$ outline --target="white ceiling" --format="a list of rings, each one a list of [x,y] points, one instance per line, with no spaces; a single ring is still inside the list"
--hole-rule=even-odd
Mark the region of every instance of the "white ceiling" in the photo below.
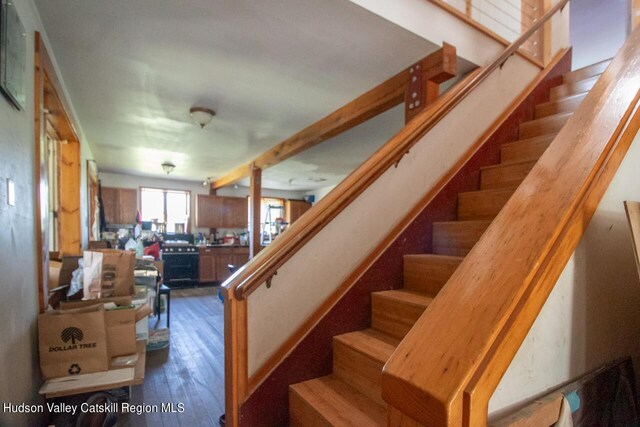
[[[81,125],[101,171],[166,177],[159,164],[167,160],[177,164],[171,178],[195,180],[216,177],[249,160],[346,103],[438,47],[370,13],[346,0],[274,0],[262,1],[232,0],[115,0],[109,1],[35,0]],[[335,184],[358,165],[402,126],[402,111],[398,107],[364,125],[316,147],[265,172],[264,187],[303,190]],[[212,123],[202,130],[190,120],[188,109],[197,104],[218,111]]]

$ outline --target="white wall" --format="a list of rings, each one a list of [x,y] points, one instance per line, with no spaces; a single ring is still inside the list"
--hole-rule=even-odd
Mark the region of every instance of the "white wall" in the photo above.
[[[315,196],[315,199],[314,204],[316,203],[323,198],[331,191],[336,187],[336,185],[332,185],[330,186],[323,187],[313,190],[308,191],[304,194],[307,195],[311,195]]]
[[[208,229],[195,229],[195,202],[197,194],[209,194],[209,188],[202,185],[202,181],[190,181],[171,179],[169,178],[165,179],[139,176],[117,173],[100,172],[99,176],[102,186],[107,187],[111,187],[137,189],[140,187],[147,187],[191,191],[191,227],[196,233],[200,231],[204,233],[208,234]],[[306,195],[304,191],[271,190],[266,188],[262,190],[262,197],[275,197],[289,199],[301,199]],[[237,189],[231,186],[218,189],[217,194],[221,196],[240,197],[245,197],[249,195],[249,187],[239,186]]]
[[[35,156],[34,115],[34,32],[39,30],[45,41],[45,45],[49,46],[44,29],[32,0],[15,0],[14,3],[26,31],[27,47],[27,63],[25,79],[27,104],[24,112],[16,110],[0,95],[0,210],[0,247],[3,251],[0,260],[0,358],[0,402],[27,403],[42,402],[37,391],[41,384],[37,354],[37,341],[36,318],[38,311],[37,277],[36,268],[35,192],[36,184],[34,174]],[[0,425],[41,425],[40,415],[10,414],[0,410]],[[7,205],[6,179],[13,179],[16,189],[16,206]],[[86,204],[85,165],[83,164],[83,212],[83,237],[86,241]],[[90,154],[85,142],[82,146],[83,163]],[[49,48],[48,52],[55,62],[55,53]]]
[[[640,132],[622,163],[573,255],[567,264],[554,289],[490,401],[490,413],[498,413],[512,405],[516,405],[557,387],[618,357],[634,356],[636,370],[640,361],[640,285],[623,200],[640,201],[640,170],[637,166],[637,160],[640,156]]]
[[[463,24],[461,20],[431,2],[422,0],[397,0],[393,1],[365,0],[349,0],[354,3],[438,45],[446,42],[456,47],[457,55],[476,64],[485,65],[491,62],[504,50],[504,46],[482,32],[469,25]]]
[[[570,3],[571,17],[571,42],[573,46],[573,69],[578,69],[613,57],[625,41],[629,28],[629,0],[575,0]]]

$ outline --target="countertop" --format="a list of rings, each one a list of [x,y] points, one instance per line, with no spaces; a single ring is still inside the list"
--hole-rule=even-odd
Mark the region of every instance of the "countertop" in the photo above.
[[[239,248],[237,247],[244,248],[248,248],[249,246],[250,245],[231,244],[232,245],[218,244],[208,244],[205,246],[196,246],[199,248]]]

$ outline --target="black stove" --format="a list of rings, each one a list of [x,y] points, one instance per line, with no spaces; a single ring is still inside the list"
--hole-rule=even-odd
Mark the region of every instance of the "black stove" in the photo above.
[[[182,254],[197,253],[198,251],[197,247],[196,247],[192,245],[178,246],[168,245],[164,245],[162,249],[164,255],[165,254]]]
[[[178,287],[189,287],[198,286],[199,282],[199,252],[196,246],[189,244],[165,244],[162,245],[162,258],[164,262],[164,283],[171,288]]]

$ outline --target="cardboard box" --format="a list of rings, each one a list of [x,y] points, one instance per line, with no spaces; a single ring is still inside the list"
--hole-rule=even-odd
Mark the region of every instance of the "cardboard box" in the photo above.
[[[51,311],[38,315],[38,328],[40,363],[42,374],[45,379],[55,378],[78,374],[106,371],[109,365],[104,307],[100,306],[95,306],[63,311]]]

